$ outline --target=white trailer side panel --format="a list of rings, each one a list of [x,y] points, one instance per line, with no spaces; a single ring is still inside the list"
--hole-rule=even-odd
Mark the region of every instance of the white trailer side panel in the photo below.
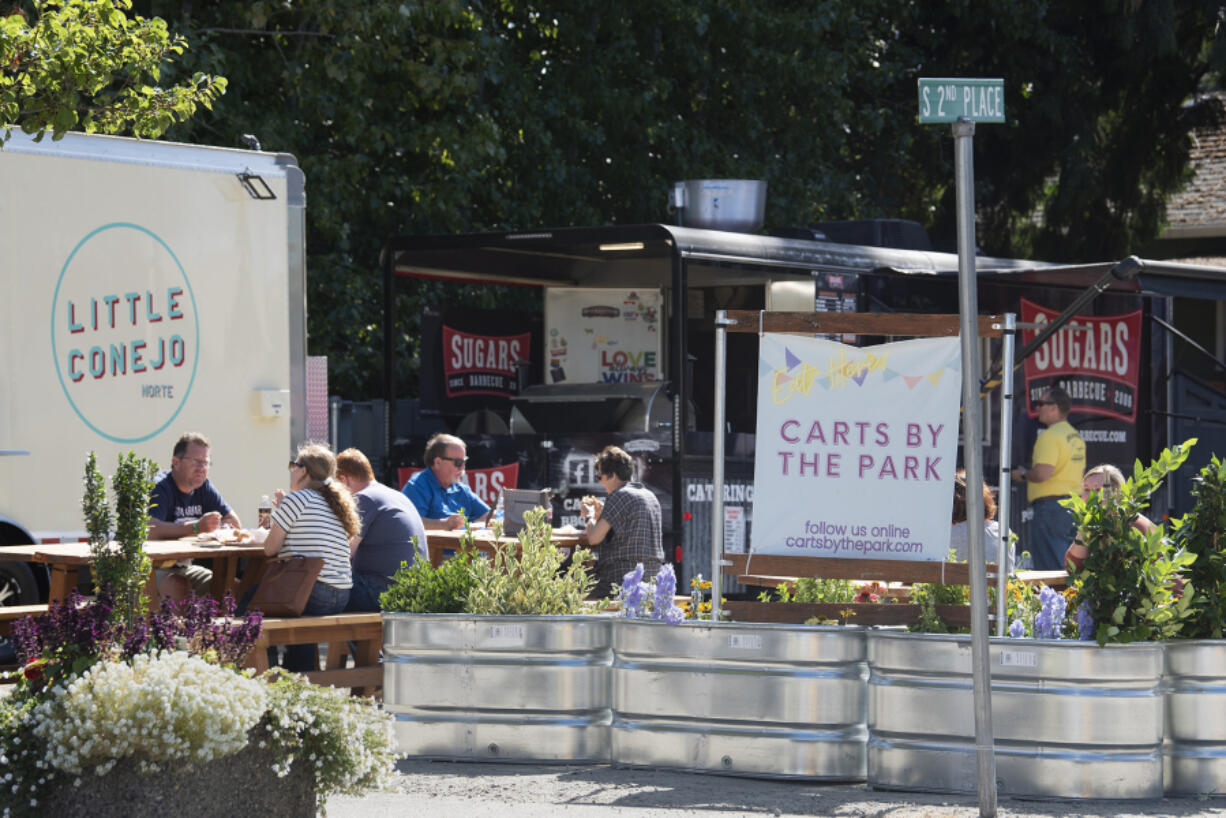
[[[96,450],[103,473],[111,474],[118,454],[131,450],[168,468],[173,445],[182,432],[198,431],[212,440],[212,480],[246,524],[254,524],[258,499],[286,483],[286,462],[302,426],[305,337],[301,175],[290,156],[73,134],[61,142],[36,144],[17,134],[0,154],[0,340],[0,450],[28,450],[28,455],[0,456],[0,515],[43,540],[81,535],[81,477],[87,452]],[[276,198],[260,200],[247,193],[236,175],[245,171],[257,174]]]

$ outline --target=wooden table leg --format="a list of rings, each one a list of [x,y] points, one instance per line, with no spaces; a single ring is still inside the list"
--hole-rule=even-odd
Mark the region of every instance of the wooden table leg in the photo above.
[[[231,555],[219,556],[213,559],[214,569],[210,589],[212,597],[219,602],[223,600],[227,592],[233,592],[237,601],[237,592],[235,588],[238,557]]]
[[[161,601],[157,586],[156,572],[157,568],[152,568],[145,584],[144,590],[144,594],[148,602],[148,608],[150,613],[154,612],[159,610]]]
[[[54,564],[50,565],[49,599],[53,602],[67,603],[70,593],[76,588],[78,581],[78,570],[76,566],[64,564]]]

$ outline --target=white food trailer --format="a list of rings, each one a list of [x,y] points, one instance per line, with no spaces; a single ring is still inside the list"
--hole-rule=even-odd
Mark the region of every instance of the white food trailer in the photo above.
[[[305,192],[303,174],[291,155],[69,133],[59,142],[15,133],[0,152],[0,334],[5,352],[0,360],[0,546],[32,542],[75,541],[84,537],[80,504],[85,458],[93,450],[103,473],[110,475],[119,454],[131,451],[167,467],[176,439],[188,430],[204,434],[212,442],[212,480],[243,520],[254,522],[259,498],[283,483],[287,452],[306,436]],[[0,562],[0,605],[35,602],[45,593],[46,577],[22,563]]]

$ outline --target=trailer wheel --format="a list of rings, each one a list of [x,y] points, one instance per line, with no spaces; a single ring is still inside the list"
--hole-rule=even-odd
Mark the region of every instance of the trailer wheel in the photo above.
[[[33,573],[26,564],[18,562],[0,562],[0,606],[38,604],[40,595],[39,586]]]

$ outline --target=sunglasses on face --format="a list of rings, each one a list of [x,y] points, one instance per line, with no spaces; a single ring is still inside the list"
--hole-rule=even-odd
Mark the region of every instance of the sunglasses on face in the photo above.
[[[464,468],[467,458],[450,458],[444,457],[443,460],[451,463],[457,468]]]
[[[289,461],[288,466],[291,470],[296,467],[300,467],[305,468],[305,466],[303,463],[296,461]]]

